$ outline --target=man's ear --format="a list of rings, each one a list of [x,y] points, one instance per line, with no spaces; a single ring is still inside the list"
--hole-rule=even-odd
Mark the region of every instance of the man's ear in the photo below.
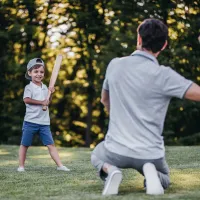
[[[31,76],[31,72],[29,71],[28,70],[28,75]]]
[[[161,50],[162,51],[165,49],[168,44],[168,41],[166,40]]]
[[[137,39],[137,44],[138,46],[142,46],[142,39],[140,35],[139,34],[138,32]]]

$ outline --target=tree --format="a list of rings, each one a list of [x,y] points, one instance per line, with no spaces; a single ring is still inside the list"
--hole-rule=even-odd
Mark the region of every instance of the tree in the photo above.
[[[160,63],[170,66],[187,78],[199,83],[200,79],[200,73],[199,44],[197,39],[200,28],[200,0],[191,1],[185,0],[178,1],[170,0],[165,1],[159,0],[134,1],[122,0],[96,0],[92,1],[86,0],[48,0],[23,0],[19,1],[3,0],[0,4],[0,42],[4,48],[0,48],[0,71],[2,76],[0,80],[0,106],[1,112],[0,141],[4,143],[14,143],[18,145],[25,109],[22,99],[24,86],[28,83],[24,78],[27,62],[34,57],[42,57],[46,64],[46,76],[45,83],[48,83],[56,55],[61,52],[64,57],[56,86],[56,90],[50,110],[51,115],[52,131],[56,144],[66,146],[88,146],[93,147],[104,138],[108,124],[108,116],[100,102],[101,89],[108,63],[115,57],[128,56],[136,49],[137,27],[144,19],[154,17],[162,20],[169,26],[169,46],[158,58]],[[186,144],[187,136],[193,134],[193,138],[189,143],[196,144],[200,143],[198,134],[200,131],[198,119],[200,115],[198,103],[173,99],[166,120],[164,132],[167,144]]]

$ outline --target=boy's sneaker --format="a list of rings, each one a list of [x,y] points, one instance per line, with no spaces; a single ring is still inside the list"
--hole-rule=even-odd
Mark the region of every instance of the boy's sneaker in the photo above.
[[[70,169],[65,166],[61,166],[56,168],[58,169],[56,170],[63,171],[70,171]]]
[[[154,164],[150,163],[146,163],[146,165],[145,163],[143,167],[143,171],[146,181],[146,193],[152,195],[159,195],[164,194],[164,190],[160,182],[160,180],[158,176],[157,171]]]
[[[25,171],[24,167],[18,167],[17,170],[19,172],[24,172]]]
[[[122,180],[122,172],[116,167],[113,166],[108,169],[109,170],[108,173],[108,178],[107,176],[106,180],[102,194],[103,195],[114,195],[118,194],[118,189],[120,184]]]

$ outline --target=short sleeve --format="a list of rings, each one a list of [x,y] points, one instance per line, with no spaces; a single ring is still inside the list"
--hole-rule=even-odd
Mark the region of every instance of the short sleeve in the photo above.
[[[164,67],[162,71],[162,76],[161,74],[162,82],[162,90],[164,94],[164,95],[172,97],[176,97],[182,99],[184,96],[189,87],[191,86],[193,82],[185,78],[173,70],[169,67]]]
[[[112,64],[113,66],[113,61],[117,59],[118,58],[113,58],[115,59],[112,59],[108,65],[106,72],[105,78],[103,84],[103,89],[105,90],[109,90],[109,80],[108,82],[109,78],[109,76],[111,69]]]
[[[23,100],[25,98],[29,98],[27,97],[31,98],[32,96],[32,94],[31,89],[29,85],[27,85],[24,90]]]

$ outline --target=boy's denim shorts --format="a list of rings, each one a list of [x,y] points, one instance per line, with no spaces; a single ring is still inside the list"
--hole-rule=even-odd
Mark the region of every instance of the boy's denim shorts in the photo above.
[[[38,133],[41,140],[45,146],[48,145],[54,144],[53,138],[50,130],[50,126],[48,125],[42,125],[29,122],[24,121],[22,129],[22,134],[21,145],[27,146],[31,146],[34,135]]]

